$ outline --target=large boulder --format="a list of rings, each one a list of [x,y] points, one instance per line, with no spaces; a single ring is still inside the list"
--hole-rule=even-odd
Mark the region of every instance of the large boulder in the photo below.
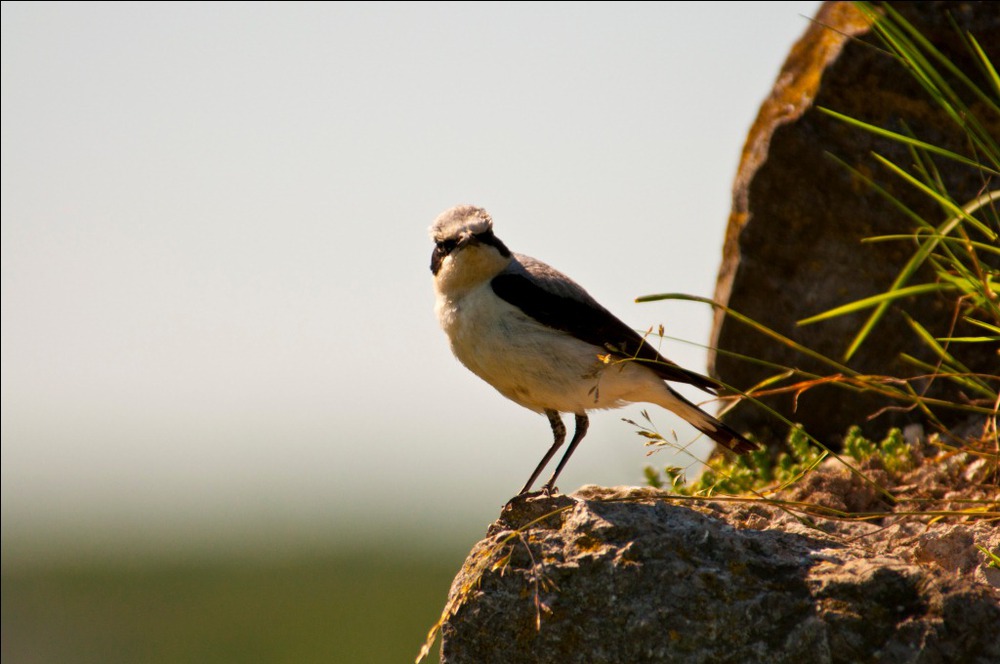
[[[880,49],[867,21],[851,2],[826,2],[792,50],[747,139],[734,187],[733,202],[715,299],[802,344],[838,361],[868,314],[854,314],[807,326],[797,326],[797,321],[850,302],[886,291],[914,250],[912,242],[861,243],[865,237],[911,232],[912,221],[830,155],[866,174],[923,218],[938,224],[946,215],[931,199],[892,174],[872,157],[873,151],[907,168],[913,161],[905,146],[846,124],[817,110],[822,106],[883,128],[913,133],[922,140],[967,155],[965,136],[899,63]],[[868,435],[878,436],[891,426],[901,426],[922,418],[918,409],[885,408],[902,404],[825,385],[798,395],[788,394],[766,398],[765,402],[790,420],[803,423],[810,433],[832,446],[851,424],[861,424]],[[848,364],[863,374],[908,377],[927,372],[900,358],[903,351],[933,364],[935,360],[904,319],[903,310],[939,336],[947,336],[955,316],[954,303],[941,297],[925,296],[897,302]],[[993,2],[890,2],[892,6],[965,72],[979,72],[955,28],[971,32],[996,63],[1000,63],[1000,12]],[[714,321],[712,344],[721,351],[710,356],[710,373],[742,390],[748,389],[778,371],[738,358],[743,355],[828,377],[837,371],[755,332],[719,310]],[[934,159],[948,190],[960,203],[976,197],[984,189],[983,173],[944,159]],[[752,403],[743,402],[727,415],[728,424],[772,440],[783,437],[787,427]],[[974,372],[996,374],[1000,361],[996,348],[981,344],[953,344],[951,350]],[[966,397],[953,384],[941,379],[913,383],[928,396],[960,401]],[[1000,138],[1000,116],[977,101],[972,109]],[[945,425],[957,425],[966,415],[941,410]],[[926,270],[911,283],[934,280]],[[965,334],[960,322],[953,335]]]

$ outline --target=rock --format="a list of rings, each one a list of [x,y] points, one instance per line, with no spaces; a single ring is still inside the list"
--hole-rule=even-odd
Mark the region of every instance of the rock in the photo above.
[[[733,202],[715,300],[828,357],[839,360],[869,313],[846,316],[807,326],[796,326],[799,320],[887,290],[913,252],[913,244],[898,242],[861,244],[863,238],[911,231],[912,224],[901,212],[829,156],[834,155],[869,176],[924,218],[938,223],[946,218],[935,203],[880,165],[871,155],[878,153],[907,168],[913,163],[907,148],[824,115],[817,108],[822,106],[894,131],[909,129],[925,142],[968,154],[965,137],[900,65],[870,44],[878,41],[853,3],[827,1],[791,52],[748,137],[734,185]],[[765,398],[766,403],[792,421],[801,422],[812,435],[835,447],[850,424],[861,424],[867,436],[881,436],[887,428],[921,420],[919,410],[881,410],[892,403],[874,396],[862,396],[824,385],[800,394],[796,408],[792,395]],[[932,363],[934,359],[906,322],[903,310],[940,336],[947,336],[955,313],[948,299],[925,295],[900,301],[877,326],[848,366],[865,374],[903,377],[926,373],[900,358],[903,351]],[[917,27],[965,72],[978,72],[950,21],[975,35],[995,63],[1000,63],[1000,11],[990,2],[890,2],[892,6]],[[731,352],[826,376],[837,372],[744,326],[719,310],[713,324],[712,345],[725,352],[710,355],[710,373],[744,391],[777,371],[744,361]],[[783,438],[788,428],[752,403],[741,403],[725,417],[729,425],[771,440]],[[978,196],[984,185],[981,172],[943,159],[934,161],[954,198],[962,203]],[[996,375],[997,349],[986,344],[953,344],[951,349],[972,371]],[[941,379],[913,385],[930,396],[956,401],[965,398],[952,383]],[[1000,116],[975,102],[972,109],[1000,137]],[[937,412],[947,427],[959,423],[966,415]],[[926,270],[910,283],[934,281]]]
[[[534,662],[574,663],[707,662],[775,663],[828,662],[1000,662],[1000,594],[997,580],[974,574],[983,564],[972,544],[998,550],[1000,533],[983,522],[949,525],[930,538],[925,524],[899,523],[886,528],[858,521],[823,529],[807,526],[783,511],[760,503],[683,501],[655,489],[586,487],[567,497],[516,499],[473,551],[451,587],[449,616],[442,626],[442,663]]]

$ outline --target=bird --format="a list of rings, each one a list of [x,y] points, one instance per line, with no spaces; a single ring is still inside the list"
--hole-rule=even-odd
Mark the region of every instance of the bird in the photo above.
[[[512,252],[494,233],[492,217],[484,208],[460,204],[443,211],[428,229],[434,245],[430,267],[434,280],[436,315],[454,354],[461,363],[511,401],[548,417],[554,439],[551,445],[517,496],[529,494],[536,480],[565,441],[567,431],[561,414],[573,414],[576,428],[568,447],[540,493],[547,496],[557,492],[555,481],[588,431],[590,410],[611,409],[638,402],[653,403],[675,413],[718,444],[741,455],[759,447],[673,390],[666,381],[689,384],[715,395],[724,387],[718,381],[689,370],[663,357],[643,336],[613,315],[572,279],[538,259]]]

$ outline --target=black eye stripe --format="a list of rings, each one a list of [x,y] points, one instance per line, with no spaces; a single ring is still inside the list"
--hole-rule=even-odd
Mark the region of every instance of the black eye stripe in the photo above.
[[[511,255],[509,250],[494,234],[494,232],[490,229],[474,235],[474,236],[480,243],[492,246],[496,248],[502,256],[507,257]]]
[[[445,257],[453,251],[455,243],[452,240],[450,249],[445,247],[446,242],[437,242],[435,248],[432,253],[431,264],[430,266],[432,273],[436,275],[439,271]]]

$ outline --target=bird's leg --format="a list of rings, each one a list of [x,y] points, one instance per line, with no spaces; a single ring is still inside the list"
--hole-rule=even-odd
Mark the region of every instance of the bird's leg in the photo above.
[[[575,415],[575,430],[574,435],[567,450],[558,464],[553,474],[543,487],[541,492],[545,495],[550,495],[556,491],[555,482],[568,460],[575,450],[586,434],[589,426],[589,419],[585,413]],[[555,450],[551,449],[549,455]]]
[[[555,453],[558,448],[564,443],[566,434],[566,429],[558,412],[550,409],[544,411],[550,422],[554,438],[553,443],[540,462],[525,485],[521,490],[518,495],[527,494],[539,475]]]

